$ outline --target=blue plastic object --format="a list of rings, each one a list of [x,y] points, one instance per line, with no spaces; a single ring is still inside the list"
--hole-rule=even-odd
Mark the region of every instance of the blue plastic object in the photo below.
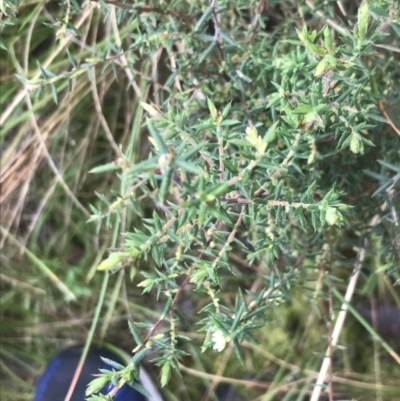
[[[35,395],[33,401],[64,401],[67,394],[82,352],[82,347],[71,347],[58,354],[48,365],[38,382]],[[121,356],[109,349],[97,347],[92,347],[88,354],[83,368],[70,401],[84,401],[87,386],[94,378],[93,374],[98,374],[100,369],[107,369],[112,370],[112,368],[103,361],[101,357],[109,359],[122,364],[127,363]],[[119,390],[114,398],[114,401],[163,401],[157,389],[147,373],[141,368],[140,383],[152,396],[151,400],[133,388],[126,384]],[[110,384],[102,390],[102,394],[106,394],[113,388]]]

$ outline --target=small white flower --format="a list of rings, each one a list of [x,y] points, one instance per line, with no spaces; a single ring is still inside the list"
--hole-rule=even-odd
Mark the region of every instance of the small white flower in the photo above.
[[[225,337],[224,333],[220,330],[216,330],[212,335],[212,340],[214,344],[212,348],[218,352],[219,352],[223,351],[226,346],[226,345],[229,340],[229,339]]]

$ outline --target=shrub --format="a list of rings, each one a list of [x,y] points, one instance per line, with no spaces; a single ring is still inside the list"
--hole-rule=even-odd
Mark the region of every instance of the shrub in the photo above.
[[[51,26],[60,40],[68,42],[66,53],[72,67],[39,64],[40,78],[18,73],[18,78],[32,94],[33,107],[43,114],[39,101],[48,93],[56,103],[85,78],[93,86],[103,73],[122,81],[137,105],[129,139],[109,129],[101,108],[112,116],[112,104],[95,102],[97,115],[112,152],[107,153],[108,160],[91,169],[91,173],[112,176],[113,188],[98,196],[100,202],[92,202],[89,221],[97,223],[97,230],[115,230],[108,254],[96,268],[108,276],[122,270],[141,279],[137,285],[144,293],[153,292],[164,306],[156,322],[130,322],[129,326],[135,342],[135,355],[128,367],[112,375],[119,386],[138,377],[138,365],[144,356],[151,353],[155,364],[161,368],[161,385],[166,386],[173,370],[178,371],[190,337],[181,333],[179,328],[196,323],[196,330],[203,334],[201,352],[219,352],[232,345],[239,360],[243,360],[241,342],[256,341],[257,329],[264,327],[275,307],[290,301],[297,290],[308,308],[318,316],[326,315],[329,357],[337,343],[346,307],[365,324],[351,304],[354,288],[371,295],[376,290],[381,277],[392,292],[400,280],[398,222],[399,176],[399,120],[396,114],[400,81],[398,49],[400,20],[398,3],[386,1],[363,2],[355,11],[350,3],[311,1],[175,1],[132,4],[109,0],[80,4],[66,0],[62,17]],[[93,48],[83,51],[79,41],[79,19],[90,14],[102,20],[100,27],[110,34],[98,32]],[[186,312],[181,299],[190,299],[195,309]],[[318,383],[324,383],[328,357]],[[141,122],[149,142],[139,136]],[[335,321],[335,310],[342,304],[342,312]],[[399,358],[385,342],[392,356],[399,362]],[[312,399],[319,399],[317,385]],[[257,277],[248,275],[251,268]],[[347,285],[346,296],[340,295]],[[95,392],[95,384],[87,392]]]

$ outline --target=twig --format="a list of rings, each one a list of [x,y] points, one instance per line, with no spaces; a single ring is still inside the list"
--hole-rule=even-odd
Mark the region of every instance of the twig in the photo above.
[[[345,299],[348,303],[351,301],[355,288],[362,266],[366,253],[367,241],[365,238],[363,247],[359,250],[357,259],[352,276],[350,279],[346,292]],[[329,353],[329,348],[328,346],[327,354],[322,364],[310,401],[318,401],[321,393],[322,389],[331,361]],[[348,307],[346,303],[343,303],[336,322],[332,335],[331,343],[330,347],[334,347],[337,345],[343,326],[347,313]]]
[[[135,349],[136,352],[145,347],[148,342],[149,341],[165,318],[165,315],[161,315],[160,317],[151,329],[141,345]],[[183,281],[175,295],[175,296],[171,304],[170,311],[173,311],[177,303],[181,296],[184,289],[189,282],[191,277],[189,274],[184,281]],[[112,398],[118,391],[127,381],[123,379],[106,395]],[[128,366],[132,366],[132,362]]]
[[[266,382],[262,382],[250,380],[242,380],[231,378],[216,375],[198,371],[194,369],[189,368],[179,363],[179,368],[183,371],[188,373],[193,376],[199,377],[211,380],[217,380],[220,382],[246,386],[247,387],[262,388],[267,389],[271,387],[271,383]]]
[[[306,0],[306,3],[312,10],[315,13],[320,17],[330,26],[336,31],[344,36],[348,37],[351,36],[350,32],[346,29],[342,27],[333,20],[329,18],[326,18],[326,16],[322,11],[318,10],[317,11],[315,6],[311,0]]]
[[[378,102],[379,107],[387,121],[387,122],[393,129],[399,136],[400,134],[400,130],[395,124],[387,112],[383,103],[380,99]]]
[[[222,361],[219,362],[217,371],[215,377],[209,387],[208,390],[205,394],[202,401],[209,401],[212,397],[214,393],[214,391],[219,384],[220,382],[219,378],[224,376],[222,376],[233,350],[233,345],[229,343],[229,346],[224,353]]]
[[[25,290],[30,291],[38,295],[46,295],[46,291],[40,288],[35,287],[28,283],[23,282],[12,277],[10,277],[4,274],[0,273],[0,281],[4,282],[8,282],[10,284],[15,287],[20,287]]]
[[[107,138],[111,146],[118,157],[122,157],[122,153],[121,150],[116,143],[114,139],[113,135],[103,114],[101,105],[97,89],[96,80],[96,74],[94,73],[91,80],[92,94],[96,112],[99,120]]]
[[[218,263],[226,252],[228,247],[229,247],[235,236],[240,225],[241,224],[245,209],[245,205],[244,207],[243,205],[238,219],[235,225],[226,242],[220,251],[217,257],[214,261],[211,268],[215,268],[216,267]]]
[[[252,350],[281,367],[289,370],[296,374],[300,372],[304,373],[311,377],[318,377],[319,372],[315,372],[315,371],[297,366],[279,358],[269,352],[264,348],[258,345],[252,343],[245,340],[242,345]],[[369,379],[368,382],[363,382],[356,380],[345,378],[333,374],[332,379],[333,382],[356,387],[375,391],[379,388],[383,391],[394,391],[396,388],[392,386],[386,386],[381,384],[371,383]],[[196,337],[200,338],[201,334],[197,334]]]
[[[219,136],[218,139],[219,158],[219,170],[221,171],[220,174],[220,180],[222,184],[224,180],[224,171],[225,167],[223,161],[224,151],[223,140],[221,136]]]
[[[212,11],[214,26],[214,40],[217,44],[219,37],[220,27],[218,19],[218,17],[215,11],[217,4],[217,0],[212,0],[210,1],[210,5],[209,7],[214,11]]]
[[[86,209],[79,201],[70,189],[64,180],[57,168],[49,153],[45,144],[34,114],[33,107],[31,101],[30,96],[27,92],[26,96],[26,100],[28,107],[31,112],[31,119],[36,137],[41,147],[50,168],[65,191],[70,198],[73,203],[83,212],[85,216],[90,217],[90,213]]]
[[[275,179],[280,175],[282,171],[284,166],[288,165],[288,164],[290,160],[293,156],[296,148],[297,148],[300,138],[300,133],[296,134],[295,139],[293,143],[293,147],[292,147],[283,161],[280,167],[272,174],[271,179],[271,180]],[[269,185],[270,181],[266,181],[254,194],[257,196],[258,195],[262,192],[267,185]]]
[[[371,44],[375,47],[381,48],[387,50],[389,50],[395,52],[400,53],[400,48],[391,45],[379,44]]]
[[[256,14],[251,24],[251,27],[253,31],[248,40],[250,44],[252,44],[254,40],[257,33],[257,30],[259,26],[259,19],[267,5],[268,1],[269,0],[261,0],[258,5],[256,12]]]
[[[243,380],[220,376],[199,371],[185,366],[179,363],[179,368],[183,371],[193,376],[202,378],[210,380],[217,380],[223,383],[228,383],[236,385],[241,385],[247,387],[259,388],[268,389],[271,387],[272,383],[253,380]],[[303,383],[308,379],[302,379],[288,383],[273,389],[273,392],[287,392],[289,389],[293,392],[299,393],[303,393],[303,389],[295,389],[296,385]]]

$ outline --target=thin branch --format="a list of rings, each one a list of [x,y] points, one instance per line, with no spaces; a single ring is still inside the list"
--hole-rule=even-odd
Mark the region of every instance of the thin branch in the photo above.
[[[272,383],[267,382],[263,382],[255,380],[243,380],[220,376],[199,371],[185,366],[179,363],[179,368],[183,371],[193,376],[198,377],[205,379],[212,380],[218,380],[219,382],[226,383],[248,387],[259,388],[267,389],[271,387]],[[299,380],[290,382],[275,388],[274,387],[273,393],[286,392],[289,390],[294,393],[304,393],[303,389],[296,389],[295,387],[304,382],[308,379],[301,379]]]
[[[212,13],[214,25],[214,41],[217,42],[218,42],[220,29],[220,25],[218,19],[218,17],[215,11],[215,10],[217,6],[217,0],[212,0],[210,1],[210,5],[209,7],[213,10]]]
[[[38,141],[43,151],[48,164],[50,168],[53,172],[59,182],[73,203],[83,212],[85,216],[90,217],[90,213],[86,209],[79,201],[70,189],[64,180],[57,168],[49,153],[39,128],[36,118],[34,114],[33,107],[31,101],[30,96],[27,92],[26,96],[26,100],[28,108],[31,112],[31,119],[35,134]]]
[[[259,19],[267,6],[268,2],[268,0],[261,0],[258,5],[256,12],[256,14],[251,24],[251,27],[253,31],[248,40],[251,45],[253,43],[257,33],[259,25]]]
[[[245,209],[245,207],[243,206],[240,213],[239,217],[235,225],[226,242],[220,251],[217,257],[214,261],[211,268],[215,268],[223,256],[227,251],[227,249],[230,245],[230,244],[233,240],[242,221]]]
[[[220,174],[220,180],[222,184],[224,180],[224,173],[225,167],[223,162],[224,152],[223,138],[220,135],[218,138],[219,160],[219,170],[221,171]]]
[[[252,380],[242,380],[220,376],[199,371],[185,366],[179,363],[179,368],[183,371],[193,376],[202,378],[210,380],[218,380],[219,382],[247,386],[245,387],[262,388],[267,389],[271,387],[271,383]]]
[[[382,101],[380,99],[378,102],[379,107],[387,121],[387,122],[393,129],[399,136],[400,134],[400,130],[395,124],[387,112],[385,107]]]
[[[333,20],[329,18],[326,18],[326,15],[320,10],[316,10],[316,7],[311,0],[306,0],[306,4],[311,8],[311,10],[315,13],[326,22],[329,26],[342,35],[348,37],[352,36],[351,35],[349,31],[341,26]]]
[[[46,291],[41,288],[38,288],[28,283],[23,282],[12,277],[10,277],[4,274],[0,273],[0,281],[8,283],[14,287],[19,287],[25,291],[28,291],[36,294],[37,295],[46,295]]]
[[[334,328],[332,335],[331,343],[328,349],[320,370],[310,401],[318,401],[320,396],[331,361],[330,354],[329,356],[330,347],[335,347],[338,343],[339,337],[343,327],[345,319],[347,315],[348,307],[346,303],[343,303]],[[366,254],[367,240],[364,240],[363,247],[359,250],[357,259],[352,276],[351,277],[346,292],[345,299],[348,304],[351,301],[361,270]]]
[[[109,142],[114,151],[118,157],[122,157],[122,153],[121,150],[116,143],[114,139],[113,135],[103,114],[102,109],[97,89],[95,74],[95,70],[91,80],[92,94],[96,112],[102,127]]]
[[[243,346],[252,350],[261,355],[270,361],[285,369],[292,371],[295,375],[301,372],[311,377],[318,377],[318,372],[305,368],[292,364],[275,356],[275,355],[269,352],[263,347],[259,345],[249,342],[245,340],[242,344]],[[332,378],[333,382],[364,389],[376,391],[378,388],[384,391],[395,391],[397,387],[391,386],[386,386],[381,384],[371,383],[369,379],[368,382],[364,382],[343,377],[337,375],[333,375]],[[201,335],[197,333],[195,337],[200,339]],[[353,371],[352,374],[356,374]],[[192,334],[193,338],[195,336]]]
[[[145,347],[148,342],[155,333],[158,328],[165,318],[162,314],[160,317],[151,329],[141,345],[135,349],[136,352]],[[184,281],[183,281],[175,295],[175,296],[171,304],[170,311],[173,311],[182,294],[185,287],[190,281],[191,276],[189,274]],[[118,391],[127,381],[123,378],[107,395],[112,398]],[[132,366],[132,362],[128,366]]]
[[[283,166],[287,166],[291,158],[292,158],[299,143],[300,137],[300,133],[296,134],[295,139],[293,143],[293,147],[292,147],[283,161],[280,167],[272,174],[271,179],[272,180],[277,178],[281,173],[283,169]],[[254,194],[257,196],[258,195],[264,190],[264,188],[270,184],[270,181],[266,181]]]

